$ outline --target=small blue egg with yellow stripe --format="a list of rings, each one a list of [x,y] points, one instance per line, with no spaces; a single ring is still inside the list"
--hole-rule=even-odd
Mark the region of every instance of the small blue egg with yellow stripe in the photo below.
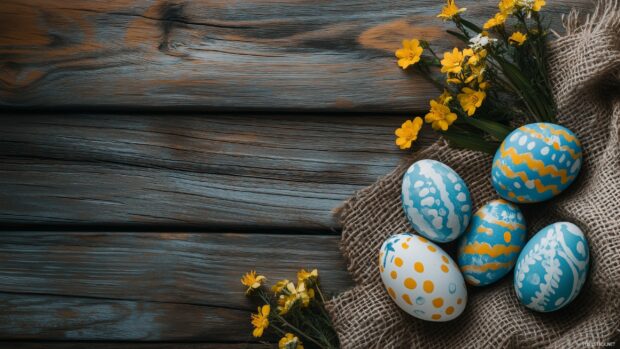
[[[476,286],[484,286],[497,281],[510,272],[515,263],[526,240],[526,229],[525,220],[518,206],[501,199],[491,201],[480,208],[475,214],[467,231],[460,239],[457,258],[459,266],[467,283]]]
[[[492,182],[495,189],[501,197],[512,202],[529,203],[545,201],[557,195],[567,188],[577,178],[582,162],[582,151],[581,144],[573,132],[564,127],[549,123],[535,123],[522,126],[510,133],[502,143],[497,151],[493,160],[492,173]]]

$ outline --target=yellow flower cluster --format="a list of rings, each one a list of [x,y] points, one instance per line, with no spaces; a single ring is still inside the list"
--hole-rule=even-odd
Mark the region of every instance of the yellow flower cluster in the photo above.
[[[278,344],[278,348],[281,349],[304,349],[304,348],[301,342],[298,337],[291,333],[286,333],[284,337],[281,338]]]
[[[286,314],[295,304],[299,303],[303,307],[307,307],[312,299],[315,297],[315,292],[312,287],[318,276],[318,271],[315,269],[309,272],[302,268],[297,275],[298,279],[297,286],[293,283],[285,279],[278,282],[272,287],[274,293],[278,298],[278,311],[280,315]]]
[[[487,50],[481,47],[477,51],[470,48],[461,50],[454,48],[452,52],[448,52],[444,53],[444,57],[441,61],[441,72],[446,73],[447,77],[446,81],[451,84],[462,86],[457,98],[463,110],[470,116],[474,114],[477,108],[481,107],[483,101],[486,97],[486,93],[484,90],[488,88],[489,84],[484,78]],[[431,119],[435,120],[434,116],[429,116],[429,114],[437,115],[440,112],[445,115],[450,115],[445,111],[448,103],[444,101],[438,101],[433,104],[431,100],[431,113],[427,114],[426,120]],[[437,125],[433,124],[433,128],[445,131],[452,122],[451,119],[456,119],[456,114],[454,117],[442,118],[447,122],[442,122]],[[444,96],[447,92],[448,91],[444,91]]]
[[[507,43],[514,46],[522,46],[526,41],[531,31],[526,33],[515,31],[506,39],[503,27],[510,16],[518,16],[519,20],[541,10],[546,0],[500,0],[498,4],[499,11],[483,25],[484,30],[478,33],[477,27],[459,16],[467,9],[458,7],[455,0],[445,0],[445,3],[437,17],[445,21],[452,20],[465,33],[461,37],[469,46],[462,49],[456,47],[444,53],[442,58],[438,57],[427,42],[413,39],[403,41],[403,47],[395,52],[400,67],[404,69],[416,64],[421,65],[421,71],[430,74],[432,67],[440,67],[441,73],[445,74],[445,89],[441,96],[430,101],[430,109],[423,118],[418,116],[404,122],[395,132],[395,144],[401,149],[409,149],[417,139],[424,123],[430,124],[434,130],[447,131],[460,115],[473,116],[485,101],[490,83],[485,75],[496,76],[487,70],[487,60],[489,60],[489,70],[494,70],[493,62],[499,51],[491,44],[499,40],[489,36],[489,29],[501,27],[498,31]],[[421,58],[425,48],[432,55],[432,59]],[[474,37],[467,33],[471,31],[477,32]],[[501,85],[501,80],[496,81]]]
[[[493,18],[489,19],[483,26],[484,29],[489,29],[494,27],[503,25],[509,16],[513,15],[516,11],[520,11],[527,16],[531,16],[532,12],[539,12],[546,3],[545,0],[501,0],[498,4],[499,12],[495,14]]]
[[[286,279],[281,280],[274,284],[271,288],[277,300],[277,309],[279,315],[285,315],[295,304],[299,304],[302,308],[310,306],[310,302],[315,296],[315,291],[313,286],[315,286],[318,278],[318,270],[307,271],[302,269],[297,272],[297,286],[292,282]],[[264,331],[269,325],[269,318],[271,311],[271,307],[268,303],[258,308],[258,312],[251,315],[251,323],[254,328],[252,333],[254,337],[261,337]],[[253,270],[242,276],[241,283],[248,287],[246,294],[251,292],[260,288],[267,277],[258,274]],[[280,348],[287,348],[304,349],[299,339],[292,334],[287,334],[280,341]],[[259,294],[266,302],[267,300],[261,290]]]

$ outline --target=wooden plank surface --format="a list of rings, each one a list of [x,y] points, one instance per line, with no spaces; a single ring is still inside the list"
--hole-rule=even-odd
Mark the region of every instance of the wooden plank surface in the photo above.
[[[205,343],[191,343],[183,342],[161,343],[122,342],[97,342],[75,341],[71,342],[19,341],[0,341],[0,347],[14,349],[81,349],[85,348],[92,349],[182,349],[267,349],[276,347],[271,343],[223,343],[219,342]]]
[[[218,0],[99,0],[95,1],[3,0],[0,4],[0,106],[90,107],[95,106],[138,108],[146,107],[250,110],[254,109],[392,111],[408,112],[428,108],[428,99],[436,96],[437,91],[419,76],[401,71],[396,65],[393,53],[404,37],[422,37],[437,43],[439,52],[454,43],[443,30],[449,27],[436,18],[442,2],[435,0],[388,0],[372,1],[358,0],[310,1],[288,0],[279,1],[263,0],[232,1]],[[559,0],[547,2],[545,9],[555,28],[560,30],[560,16],[572,7],[591,8],[591,0]],[[470,19],[480,23],[496,11],[496,1],[459,1]]]
[[[294,279],[298,268],[318,268],[327,294],[337,293],[350,286],[350,280],[338,248],[339,236],[274,234],[106,232],[102,233],[74,232],[2,232],[0,239],[0,292],[106,298],[142,301],[185,303],[241,309],[254,309],[253,305],[245,296],[243,287],[239,281],[242,274],[252,269],[269,275],[270,282],[285,278]]]
[[[18,339],[68,340],[141,341],[238,341],[243,338],[251,341],[251,326],[249,322],[249,312],[239,310],[187,304],[169,303],[160,303],[72,297],[65,297],[38,295],[21,295],[0,293],[0,338],[13,340]]]
[[[272,283],[281,278],[294,279],[298,268],[319,268],[324,291],[330,294],[341,292],[352,285],[338,250],[339,236],[325,236],[209,233],[110,233],[2,232],[0,239],[0,339],[159,341],[250,341],[249,313],[256,308],[245,296],[239,280],[241,273],[254,268],[266,274]]]
[[[139,227],[150,225],[160,230],[167,227],[252,228],[295,228],[327,230],[337,226],[332,211],[356,190],[368,185],[391,170],[406,155],[394,145],[393,131],[404,119],[400,117],[382,116],[367,118],[343,115],[325,116],[213,115],[209,116],[60,114],[44,115],[14,114],[5,119],[0,131],[0,223],[6,225],[48,224],[94,226],[131,225]],[[420,143],[428,143],[430,138],[423,138]]]
[[[191,343],[183,342],[161,343],[120,342],[92,342],[81,341],[65,342],[19,341],[0,341],[0,347],[14,349],[82,349],[86,348],[91,349],[268,349],[277,347],[272,343],[224,343],[220,342],[204,343]]]

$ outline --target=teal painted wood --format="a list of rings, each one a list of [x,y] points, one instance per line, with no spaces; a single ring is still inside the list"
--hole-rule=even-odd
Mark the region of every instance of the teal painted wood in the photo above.
[[[99,107],[190,109],[276,110],[338,110],[411,112],[428,109],[428,99],[437,96],[437,90],[420,76],[401,71],[396,64],[394,53],[403,38],[420,37],[437,43],[439,53],[455,43],[443,30],[450,27],[435,17],[442,5],[438,0],[324,1],[249,1],[229,2],[217,0],[153,1],[139,0],[86,1],[2,0],[0,6],[0,106]],[[555,29],[560,30],[560,16],[568,12],[571,7],[590,8],[591,0],[560,0],[547,2],[545,9]],[[458,5],[467,8],[468,19],[481,23],[497,11],[497,0],[485,1],[461,0]]]
[[[400,125],[404,117],[380,116],[370,118],[342,115],[325,116],[301,115],[168,115],[18,114],[10,117],[0,130],[0,224],[46,224],[92,226],[153,226],[160,230],[179,227],[245,229],[281,228],[285,229],[328,230],[338,227],[332,211],[351,195],[391,171],[406,154],[394,145],[394,129]],[[420,142],[427,145],[433,134],[429,131]]]

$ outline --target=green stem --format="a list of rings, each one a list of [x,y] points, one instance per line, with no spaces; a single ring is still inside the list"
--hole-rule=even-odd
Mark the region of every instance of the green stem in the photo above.
[[[489,154],[494,155],[499,145],[498,143],[491,143],[486,141],[482,139],[474,139],[470,136],[461,134],[455,134],[443,133],[443,136],[454,146],[458,148],[463,148],[478,151],[484,152]]]
[[[471,30],[477,33],[481,33],[482,32],[482,28],[479,27],[475,24],[459,17],[460,22],[466,27]]]
[[[423,77],[429,81],[441,92],[442,92],[445,87],[442,83],[435,79],[430,71],[431,70],[424,70],[421,65],[417,65],[418,68],[422,74]]]
[[[273,312],[274,316],[282,323],[296,332],[301,336],[302,336],[320,347],[322,345],[318,342],[301,330],[293,325],[289,322],[277,312],[277,310]],[[270,304],[270,302],[263,291],[259,289],[258,294],[259,292],[259,296],[266,304]]]
[[[440,61],[440,59],[435,52],[431,47],[429,44],[427,47],[430,53],[434,56],[437,61]]]
[[[495,138],[501,142],[511,131],[509,128],[502,124],[497,122],[476,118],[465,116],[464,115],[461,119],[467,123],[481,130]]]
[[[290,328],[301,336],[302,336],[307,339],[311,342],[320,347],[322,347],[321,343],[318,342],[310,336],[298,328],[293,325],[289,322],[283,317],[276,312],[276,318],[282,323],[286,326]]]

